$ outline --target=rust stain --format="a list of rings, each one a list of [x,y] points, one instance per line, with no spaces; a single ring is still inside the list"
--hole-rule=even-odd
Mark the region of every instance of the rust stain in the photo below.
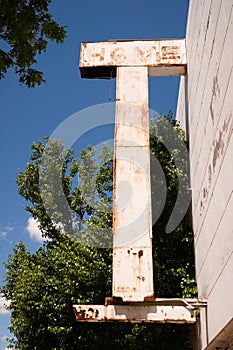
[[[139,118],[141,123],[145,126],[145,132],[140,132],[140,136],[145,142],[143,146],[149,155],[148,115],[147,86],[148,66],[154,65],[157,66],[157,62],[151,62],[157,56],[159,65],[163,68],[177,66],[182,55],[182,51],[178,41],[165,42],[159,45],[157,50],[156,40],[152,47],[151,44],[141,45],[136,43],[133,45],[113,43],[109,45],[102,43],[91,45],[89,50],[85,45],[86,50],[87,50],[84,67],[87,67],[89,57],[91,59],[91,63],[97,71],[101,70],[107,72],[104,76],[112,76],[111,71],[111,66],[117,67],[123,65],[131,68],[118,68],[117,100],[120,95],[122,102],[126,103],[135,104],[135,100],[140,108],[132,125],[137,125]],[[151,253],[151,238],[149,234],[151,229],[150,204],[148,201],[147,208],[147,218],[143,222],[148,233],[146,238],[134,244],[134,248],[124,247],[121,252],[119,247],[115,244],[114,249],[113,272],[120,276],[120,279],[115,278],[113,282],[113,295],[117,295],[106,300],[106,309],[94,306],[88,306],[77,308],[76,315],[79,320],[84,318],[90,321],[107,315],[105,312],[109,303],[117,303],[119,295],[121,295],[119,303],[123,302],[132,301],[141,302],[142,300],[150,302],[154,301],[153,284],[150,279],[153,279],[152,271],[153,267]],[[118,230],[121,226],[121,222],[126,217],[124,213],[118,213],[116,199],[119,180],[126,171],[120,161],[117,161],[117,151],[114,156],[114,191],[113,226],[113,235],[117,238]],[[145,188],[139,186],[142,181],[141,177],[134,174],[132,165],[129,172],[131,183],[136,187],[143,190]],[[130,202],[129,209],[129,215],[134,212],[134,208],[137,209],[137,203],[142,199],[139,195],[134,202]],[[116,120],[127,121],[130,114],[128,109],[125,113],[121,112],[119,118],[116,111]],[[118,146],[117,141],[121,130],[118,123],[116,123],[115,130],[115,152]],[[143,161],[143,168],[150,179],[149,165]],[[98,77],[98,75],[94,76],[93,71],[88,75],[91,77]],[[133,141],[133,135],[130,134],[128,139]],[[135,154],[132,158],[129,151],[129,156],[133,162]],[[125,154],[128,152],[125,145]],[[139,155],[144,156],[139,151]],[[125,268],[129,266],[128,270]]]
[[[155,300],[153,296],[150,295],[144,299],[148,299],[146,301],[139,304],[125,302],[118,304],[113,303],[102,305],[85,305],[81,306],[75,305],[73,307],[75,314],[77,322],[113,322],[111,321],[120,322],[144,322],[163,323],[167,322],[184,323],[195,323],[196,319],[194,310],[187,311],[173,305],[166,307],[166,305],[158,306],[155,305]],[[85,314],[83,318],[78,318],[76,310],[80,310],[78,309],[84,310],[85,309],[89,311]],[[154,316],[150,315],[154,313]]]
[[[76,320],[76,321],[89,320],[93,320],[98,318],[100,313],[98,309],[93,309],[95,308],[89,307],[86,311],[85,307],[83,310],[82,308],[78,309],[74,307],[73,308],[75,314]]]
[[[147,301],[154,302],[155,300],[154,295],[147,295],[149,296],[145,296],[144,299],[145,303]]]
[[[138,255],[138,256],[140,259],[143,255],[143,250],[139,250]]]
[[[142,65],[150,67],[154,67],[161,63],[167,63],[168,69],[162,75],[185,75],[185,68],[187,64],[185,54],[184,39],[179,40],[135,40],[114,41],[104,42],[86,42],[81,44],[80,64],[80,68],[82,68],[82,78],[104,78],[108,79],[116,76],[116,67],[121,65],[128,66]],[[180,65],[181,69],[175,70],[173,69],[175,65]],[[113,75],[111,67],[115,69]]]
[[[124,49],[120,47],[113,49],[111,53],[110,54],[111,59],[114,61],[114,65],[117,65],[123,63],[126,59],[126,57]]]
[[[96,52],[91,55],[94,57],[98,57],[100,62],[103,61],[104,61],[105,55],[105,48],[101,48],[101,52]]]
[[[160,52],[157,51],[156,54],[156,60],[157,64],[160,64],[161,60]]]
[[[81,309],[77,310],[74,306],[73,310],[75,314],[76,320],[78,320],[85,319],[86,311],[85,309]]]
[[[127,303],[123,302],[122,298],[120,297],[116,297],[112,296],[114,297],[106,297],[105,300],[105,305],[123,305],[121,304],[127,305]]]
[[[134,173],[137,174],[141,174],[141,169],[137,169],[139,168],[135,169]],[[136,177],[135,180],[136,181],[142,182],[141,181],[141,179]]]
[[[143,61],[144,59],[145,52],[141,49],[139,47],[135,47],[135,49],[134,49],[140,60]]]
[[[93,318],[93,317],[95,313],[94,309],[93,308],[89,308],[88,311],[88,318]]]
[[[162,54],[162,60],[180,60],[181,58],[180,51],[180,47],[178,46],[164,46],[161,48]]]

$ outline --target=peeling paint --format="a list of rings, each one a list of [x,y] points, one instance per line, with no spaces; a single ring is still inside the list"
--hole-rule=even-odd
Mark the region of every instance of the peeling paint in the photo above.
[[[162,59],[165,60],[173,60],[177,61],[181,59],[181,55],[180,48],[179,46],[163,46],[162,49]]]
[[[209,183],[211,183],[212,173],[212,168],[210,164],[209,163],[208,170],[208,179]]]
[[[213,105],[214,101],[215,100],[219,97],[220,93],[220,87],[218,82],[218,78],[216,77],[213,78],[213,79],[212,96],[210,104],[210,113],[213,125],[214,123],[214,109]]]
[[[214,147],[212,164],[213,170],[214,172],[217,162],[217,161],[223,153],[224,147],[225,149],[225,144],[228,144],[228,137],[226,140],[226,136],[228,133],[229,125],[232,124],[232,112],[229,117],[230,118],[225,119],[223,125],[222,129],[218,131],[218,136],[217,140],[214,141],[213,147]],[[231,137],[231,133],[229,133],[230,135]]]
[[[124,301],[154,301],[153,278],[151,210],[150,169],[149,133],[148,108],[148,75],[181,75],[186,73],[186,51],[184,39],[170,39],[168,40],[138,40],[85,43],[81,45],[80,58],[80,69],[82,77],[93,78],[102,77],[107,79],[114,68],[114,76],[117,76],[116,97],[116,113],[114,155],[113,227],[113,297],[119,297]],[[120,191],[120,186],[125,182],[125,191]],[[131,187],[132,191],[127,190],[127,183]],[[89,310],[89,315],[93,311]]]
[[[116,121],[115,126],[114,159],[114,191],[113,200],[114,204],[113,217],[113,297],[121,297],[124,302],[129,301],[143,302],[144,298],[149,295],[154,299],[153,282],[153,275],[151,227],[150,162],[149,139],[148,102],[148,71],[147,67],[117,67],[116,104]],[[124,189],[120,187],[124,183],[126,184]]]
[[[203,188],[203,195],[204,199],[206,196],[207,198],[208,192],[207,188]]]
[[[156,323],[178,323],[182,324],[187,323],[196,323],[196,317],[195,310],[191,308],[187,308],[185,305],[181,306],[175,305],[159,305],[149,302],[151,303],[139,303],[141,304],[133,303],[125,303],[117,305],[107,304],[109,305],[73,305],[73,308],[77,322],[133,322]]]
[[[80,57],[80,70],[82,78],[91,78],[95,77],[104,78],[111,78],[109,67],[124,66],[143,66],[152,67],[148,71],[148,75],[182,75],[186,74],[187,63],[186,58],[185,39],[171,39],[167,40],[142,40],[116,41],[89,43],[85,43],[81,44]]]

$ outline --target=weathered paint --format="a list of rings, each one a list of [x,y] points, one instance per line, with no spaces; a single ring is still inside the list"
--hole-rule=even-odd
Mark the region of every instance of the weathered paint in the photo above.
[[[152,299],[154,295],[153,286],[153,271],[152,254],[151,211],[150,168],[149,135],[148,104],[148,69],[145,65],[141,67],[117,67],[117,74],[116,99],[116,116],[114,154],[114,186],[113,209],[113,297],[121,297],[123,301],[141,301]]]
[[[171,39],[169,40],[143,40],[121,41],[97,42],[81,43],[80,60],[80,65],[81,76],[85,78],[110,78],[116,76],[116,67],[126,66],[130,67],[137,66],[148,67],[148,75],[152,76],[163,75],[186,75],[186,60],[185,39]]]
[[[233,300],[232,296],[233,284],[233,231],[232,224],[233,202],[233,188],[232,184],[233,166],[233,105],[232,101],[233,87],[233,50],[232,46],[233,28],[233,1],[191,0],[188,21],[186,41],[188,66],[188,80],[181,84],[178,103],[177,118],[181,120],[184,128],[188,110],[189,126],[191,177],[194,233],[195,237],[196,272],[199,296],[208,298],[208,319],[201,313],[201,349],[224,349],[233,347],[232,331],[233,327]]]
[[[158,305],[151,303],[147,304],[139,303],[133,303],[135,304],[123,305],[73,305],[73,308],[77,322],[109,322],[113,321],[126,322],[133,322],[156,323],[196,323],[196,315],[194,309],[190,309],[184,306],[180,306]]]
[[[154,303],[152,245],[151,200],[150,179],[149,129],[148,112],[148,75],[186,75],[186,63],[185,40],[178,39],[176,40],[147,40],[125,41],[113,41],[105,43],[85,43],[81,44],[80,61],[81,76],[87,78],[110,78],[117,77],[116,98],[116,114],[114,156],[113,233],[113,280],[112,303],[107,302],[106,305],[74,305],[76,320],[81,322],[85,321],[158,322],[194,323],[196,320],[194,310],[186,305],[161,305]]]

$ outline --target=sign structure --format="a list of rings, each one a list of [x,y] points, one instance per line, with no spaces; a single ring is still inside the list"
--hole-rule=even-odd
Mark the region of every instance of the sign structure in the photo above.
[[[185,75],[187,64],[184,38],[174,40],[143,40],[115,41],[91,43],[82,43],[80,55],[80,70],[82,78],[104,78],[109,79],[116,76],[116,101],[115,124],[114,157],[113,224],[113,283],[112,298],[106,298],[106,305],[73,305],[77,321],[119,321],[152,322],[195,322],[195,312],[192,306],[187,307],[187,303],[176,299],[171,302],[161,305],[161,300],[154,298],[153,281],[152,238],[151,207],[150,172],[149,128],[148,111],[148,76],[179,75]]]

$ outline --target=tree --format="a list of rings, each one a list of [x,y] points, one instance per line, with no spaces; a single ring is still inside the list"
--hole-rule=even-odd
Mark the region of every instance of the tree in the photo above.
[[[115,323],[81,324],[75,322],[72,307],[73,303],[103,304],[105,297],[111,295],[112,252],[110,248],[104,249],[106,242],[97,230],[108,229],[112,224],[111,202],[112,194],[112,151],[105,146],[97,162],[94,148],[90,146],[81,152],[80,157],[75,157],[71,150],[66,150],[58,139],[50,142],[46,139],[49,143],[46,149],[43,142],[33,143],[31,159],[24,172],[19,172],[17,179],[20,194],[30,203],[26,208],[34,218],[38,220],[44,236],[51,239],[35,253],[31,253],[23,243],[18,244],[6,263],[6,276],[5,283],[1,290],[4,296],[11,301],[11,330],[15,337],[10,344],[17,349],[109,349],[150,349],[171,350],[190,349],[188,342],[190,326],[184,325],[168,325]],[[193,244],[192,233],[185,228],[185,221],[169,235],[165,233],[166,222],[177,193],[177,170],[174,166],[173,156],[166,150],[161,139],[156,137],[154,131],[151,134],[151,150],[163,166],[168,188],[167,200],[163,212],[153,228],[154,234],[154,276],[156,297],[191,297],[195,295]],[[54,216],[48,215],[50,205],[57,209]],[[176,122],[169,119],[182,137],[182,132]],[[157,184],[152,173],[152,192]],[[69,206],[63,205],[62,193],[64,194]],[[83,180],[77,185],[77,173]],[[47,200],[45,210],[43,198]],[[156,123],[153,127],[158,128],[160,124]],[[41,176],[46,180],[41,183]],[[54,177],[51,177],[51,166]]]
[[[177,198],[178,188],[181,184],[181,190],[184,196],[189,194],[190,190],[190,186],[189,181],[180,181],[179,177],[187,179],[187,174],[176,168],[174,157],[179,157],[182,163],[187,162],[181,149],[173,149],[171,154],[166,147],[166,139],[173,138],[177,138],[177,142],[173,142],[174,145],[179,144],[179,139],[189,147],[185,140],[185,136],[177,121],[172,118],[172,113],[170,110],[166,118],[177,132],[171,134],[170,129],[162,116],[157,116],[152,124],[150,128],[150,146],[152,154],[158,159],[165,175],[167,192],[166,201],[161,214],[153,227],[154,278],[155,288],[157,296],[162,297],[192,297],[196,295],[195,268],[193,252],[193,234],[191,225],[187,220],[186,215],[177,228],[170,233],[166,233],[166,226],[173,210]],[[152,213],[156,213],[159,205],[156,193],[161,185],[160,180],[152,172],[151,176],[152,186]]]
[[[9,68],[14,68],[15,72],[19,77],[20,84],[24,84],[30,88],[45,82],[42,72],[32,67],[38,62],[36,56],[46,51],[49,39],[58,43],[62,43],[66,36],[65,27],[60,25],[54,21],[48,7],[52,0],[0,0],[1,13],[0,16],[0,38],[4,43],[5,49],[0,49],[0,79],[4,78]]]

